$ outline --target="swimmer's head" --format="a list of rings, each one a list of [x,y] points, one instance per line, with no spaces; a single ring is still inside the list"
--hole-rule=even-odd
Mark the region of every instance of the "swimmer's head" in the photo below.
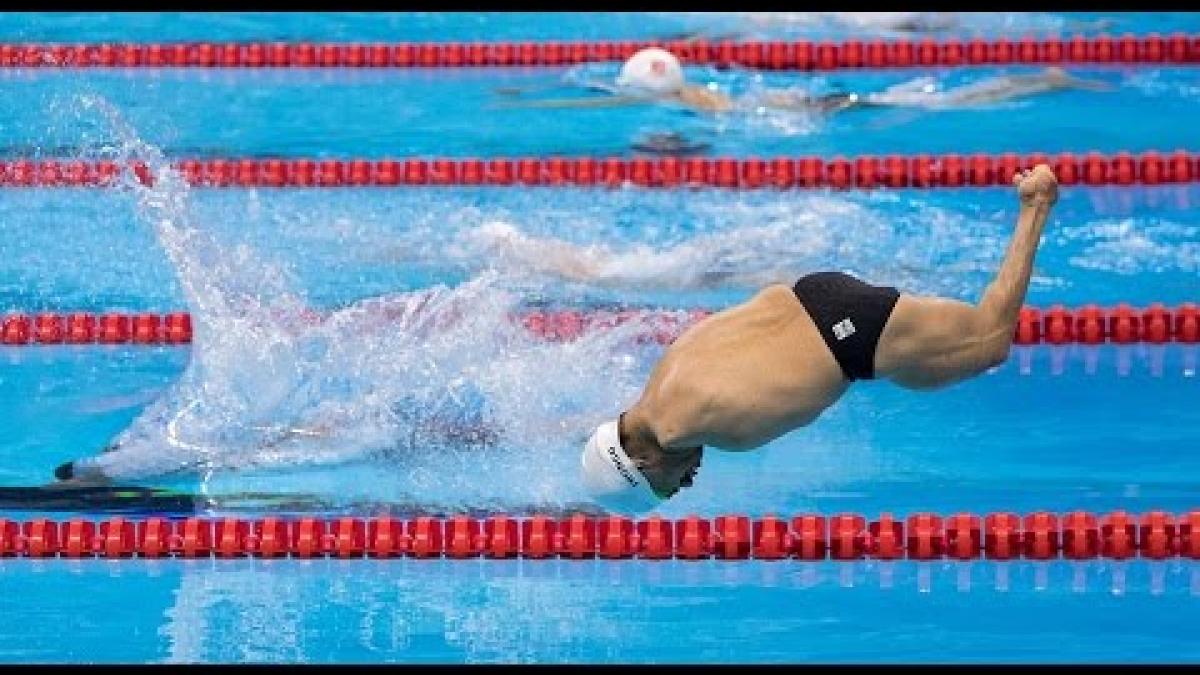
[[[626,453],[620,441],[618,420],[612,420],[597,427],[586,443],[581,458],[581,479],[585,488],[593,500],[610,511],[639,513],[652,509],[662,501],[651,485],[649,480]]]
[[[666,451],[654,443],[646,443],[636,439],[622,443],[621,418],[598,426],[583,450],[581,478],[592,499],[610,511],[639,513],[652,509],[674,495],[681,487],[690,487],[701,458],[702,450],[698,448],[681,451]]]
[[[669,52],[660,48],[645,48],[632,55],[622,66],[615,83],[620,87],[658,95],[678,93],[684,86],[684,75],[678,58]]]

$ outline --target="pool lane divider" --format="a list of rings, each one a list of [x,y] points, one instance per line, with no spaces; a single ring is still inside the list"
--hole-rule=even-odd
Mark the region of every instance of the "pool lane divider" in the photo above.
[[[1113,308],[1090,304],[1072,309],[1056,304],[1045,309],[1029,306],[1021,308],[1014,334],[1015,345],[1174,343],[1200,344],[1200,305],[1186,302],[1172,308],[1157,302],[1141,309],[1122,302]],[[192,319],[188,312],[154,313],[18,312],[5,314],[0,321],[0,345],[25,346],[65,344],[140,345],[188,345],[193,339]],[[570,341],[590,332],[611,329],[635,321],[641,330],[638,340],[668,345],[686,328],[713,313],[707,309],[681,310],[593,310],[524,311],[512,317],[536,337],[551,341]],[[298,319],[315,324],[323,320],[317,312],[309,312]]]
[[[1050,165],[1062,185],[1157,185],[1200,181],[1200,153],[1177,149],[1173,151],[1056,153],[1001,153],[834,156],[830,158],[811,157],[543,157],[356,159],[274,158],[179,158],[173,163],[190,185],[209,188],[330,188],[428,186],[548,186],[676,188],[705,187],[733,189],[878,188],[946,188],[1007,186],[1016,172],[1043,163]],[[104,187],[117,184],[122,170],[129,169],[142,184],[153,184],[153,176],[141,161],[0,158],[0,188]]]
[[[642,48],[656,46],[669,50],[686,63],[770,70],[823,70],[906,67],[1065,64],[1180,65],[1200,62],[1200,35],[1177,32],[1168,35],[1152,32],[1144,34],[1055,36],[983,39],[912,40],[776,41],[688,40],[466,42],[219,42],[215,41],[70,43],[0,42],[0,68],[410,68],[502,67],[517,66],[567,66],[580,63],[623,61]]]
[[[1200,509],[1177,515],[1156,509],[1137,516],[1120,510],[1102,514],[1080,511],[1058,514],[1051,512],[936,515],[918,512],[901,519],[884,512],[874,519],[850,513],[832,515],[802,514],[793,517],[726,515],[709,518],[692,515],[682,518],[571,515],[566,517],[493,515],[485,518],[458,516],[294,518],[112,517],[98,522],[87,518],[13,520],[0,518],[0,557],[43,558],[319,558],[467,558],[701,560],[975,560],[1200,559]]]

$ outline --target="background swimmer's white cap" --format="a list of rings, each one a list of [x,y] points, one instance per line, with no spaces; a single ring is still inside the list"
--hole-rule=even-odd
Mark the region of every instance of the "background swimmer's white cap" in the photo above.
[[[633,513],[648,511],[664,501],[653,490],[646,478],[629,457],[620,444],[617,419],[598,426],[586,444],[581,456],[581,479],[592,499],[610,511]]]
[[[684,86],[684,75],[678,58],[669,52],[660,48],[651,47],[640,50],[630,57],[622,66],[616,81],[617,85],[643,90],[658,94],[673,93],[679,91]]]

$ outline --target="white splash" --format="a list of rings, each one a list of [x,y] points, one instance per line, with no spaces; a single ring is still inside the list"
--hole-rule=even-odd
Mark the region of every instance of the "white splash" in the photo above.
[[[792,283],[802,274],[833,268],[849,270],[875,282],[897,285],[909,291],[971,296],[997,268],[1004,246],[999,237],[983,230],[982,224],[939,207],[914,201],[912,215],[894,216],[874,205],[896,199],[883,193],[866,199],[821,193],[790,198],[788,202],[752,203],[728,199],[692,200],[687,207],[699,222],[721,223],[712,229],[653,242],[576,243],[553,235],[536,233],[507,220],[488,219],[463,231],[439,253],[469,268],[487,268],[511,276],[547,276],[598,287],[632,290],[756,289],[769,283]],[[944,274],[949,270],[970,273],[974,278]],[[409,253],[414,247],[398,246]]]
[[[220,470],[331,464],[370,460],[394,464],[396,481],[389,487],[425,504],[455,498],[546,502],[578,498],[576,482],[562,477],[576,470],[577,454],[561,452],[565,443],[581,442],[593,426],[630,403],[639,389],[642,363],[628,355],[632,337],[645,328],[633,323],[565,344],[537,340],[510,317],[522,299],[505,288],[499,275],[487,272],[458,287],[437,286],[417,292],[368,299],[323,316],[309,309],[288,270],[260,261],[249,247],[225,248],[192,220],[188,186],[157,149],[140,140],[108,102],[91,97],[86,104],[106,116],[120,139],[116,158],[144,160],[154,178],[152,187],[125,175],[124,186],[136,197],[139,216],[151,225],[180,279],[195,330],[191,362],[176,383],[118,436],[112,450],[85,461],[115,480],[135,480],[182,472],[209,477]]]
[[[1200,272],[1200,245],[1196,241],[1200,228],[1159,219],[1126,218],[1117,220],[1102,220],[1082,225],[1065,228],[1060,236],[1065,242],[1082,241],[1084,246],[1083,251],[1069,259],[1071,264],[1079,268],[1104,271],[1128,276],[1169,271]]]

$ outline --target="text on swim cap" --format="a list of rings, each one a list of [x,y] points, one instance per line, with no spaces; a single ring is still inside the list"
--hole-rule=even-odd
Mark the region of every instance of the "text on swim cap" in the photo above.
[[[630,484],[630,485],[635,487],[639,484],[636,478],[629,473],[619,458],[614,447],[608,445],[607,451],[614,465],[621,474]]]

